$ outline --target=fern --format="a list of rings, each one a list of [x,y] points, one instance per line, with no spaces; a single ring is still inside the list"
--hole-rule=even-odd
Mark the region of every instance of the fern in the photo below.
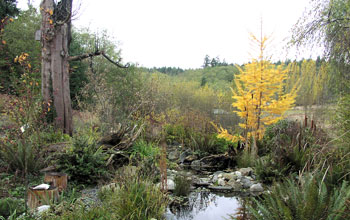
[[[312,220],[327,219],[350,219],[349,208],[346,203],[349,202],[350,196],[350,188],[346,182],[343,182],[342,187],[331,190],[327,189],[325,183],[318,181],[318,178],[309,176],[311,177],[305,177],[301,180],[302,184],[298,184],[292,179],[288,179],[283,183],[279,184],[274,187],[269,195],[265,195],[260,199],[253,199],[253,204],[248,207],[248,209],[254,219],[267,219],[271,220],[286,219]]]

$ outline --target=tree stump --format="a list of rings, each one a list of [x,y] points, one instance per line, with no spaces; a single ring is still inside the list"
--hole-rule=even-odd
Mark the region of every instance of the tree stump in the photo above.
[[[58,200],[59,196],[58,188],[56,187],[50,186],[50,188],[46,190],[47,189],[32,189],[35,187],[29,187],[27,195],[28,201],[27,199],[27,204],[30,209],[34,209],[42,205],[46,205]]]
[[[52,186],[57,187],[59,192],[61,192],[67,189],[67,185],[68,175],[64,173],[50,172],[46,173],[45,172],[44,182],[51,185]]]

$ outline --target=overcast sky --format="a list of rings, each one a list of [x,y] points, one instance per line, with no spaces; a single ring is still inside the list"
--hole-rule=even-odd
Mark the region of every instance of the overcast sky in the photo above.
[[[207,53],[211,57],[219,56],[221,60],[225,59],[229,63],[236,63],[241,64],[249,61],[252,50],[249,39],[249,31],[259,36],[261,17],[263,21],[263,32],[269,35],[273,34],[274,41],[270,51],[274,59],[295,58],[295,53],[286,54],[284,39],[289,36],[293,26],[302,15],[310,0],[74,0],[75,8],[80,5],[78,14],[72,24],[78,27],[88,27],[92,30],[99,31],[106,29],[117,40],[122,51],[123,60],[128,62],[137,63],[141,66],[150,67],[172,66],[184,68],[200,68]],[[18,0],[19,6],[24,8],[28,0]],[[34,5],[39,5],[41,0],[33,0]]]

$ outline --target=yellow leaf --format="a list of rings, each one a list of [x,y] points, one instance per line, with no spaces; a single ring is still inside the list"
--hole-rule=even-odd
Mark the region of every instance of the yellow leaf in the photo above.
[[[28,63],[28,67],[31,68],[31,64]]]
[[[53,24],[53,22],[50,18],[49,20],[49,23],[52,24]]]
[[[12,22],[15,20],[12,18],[8,19]]]
[[[50,10],[49,13],[51,15],[53,15],[53,10]]]

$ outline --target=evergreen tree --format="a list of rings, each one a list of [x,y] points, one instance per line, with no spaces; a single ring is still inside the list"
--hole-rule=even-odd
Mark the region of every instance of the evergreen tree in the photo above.
[[[16,0],[1,0],[0,3],[0,20],[2,20],[6,18],[7,17],[11,17],[16,16],[19,12],[19,10],[16,5]]]

